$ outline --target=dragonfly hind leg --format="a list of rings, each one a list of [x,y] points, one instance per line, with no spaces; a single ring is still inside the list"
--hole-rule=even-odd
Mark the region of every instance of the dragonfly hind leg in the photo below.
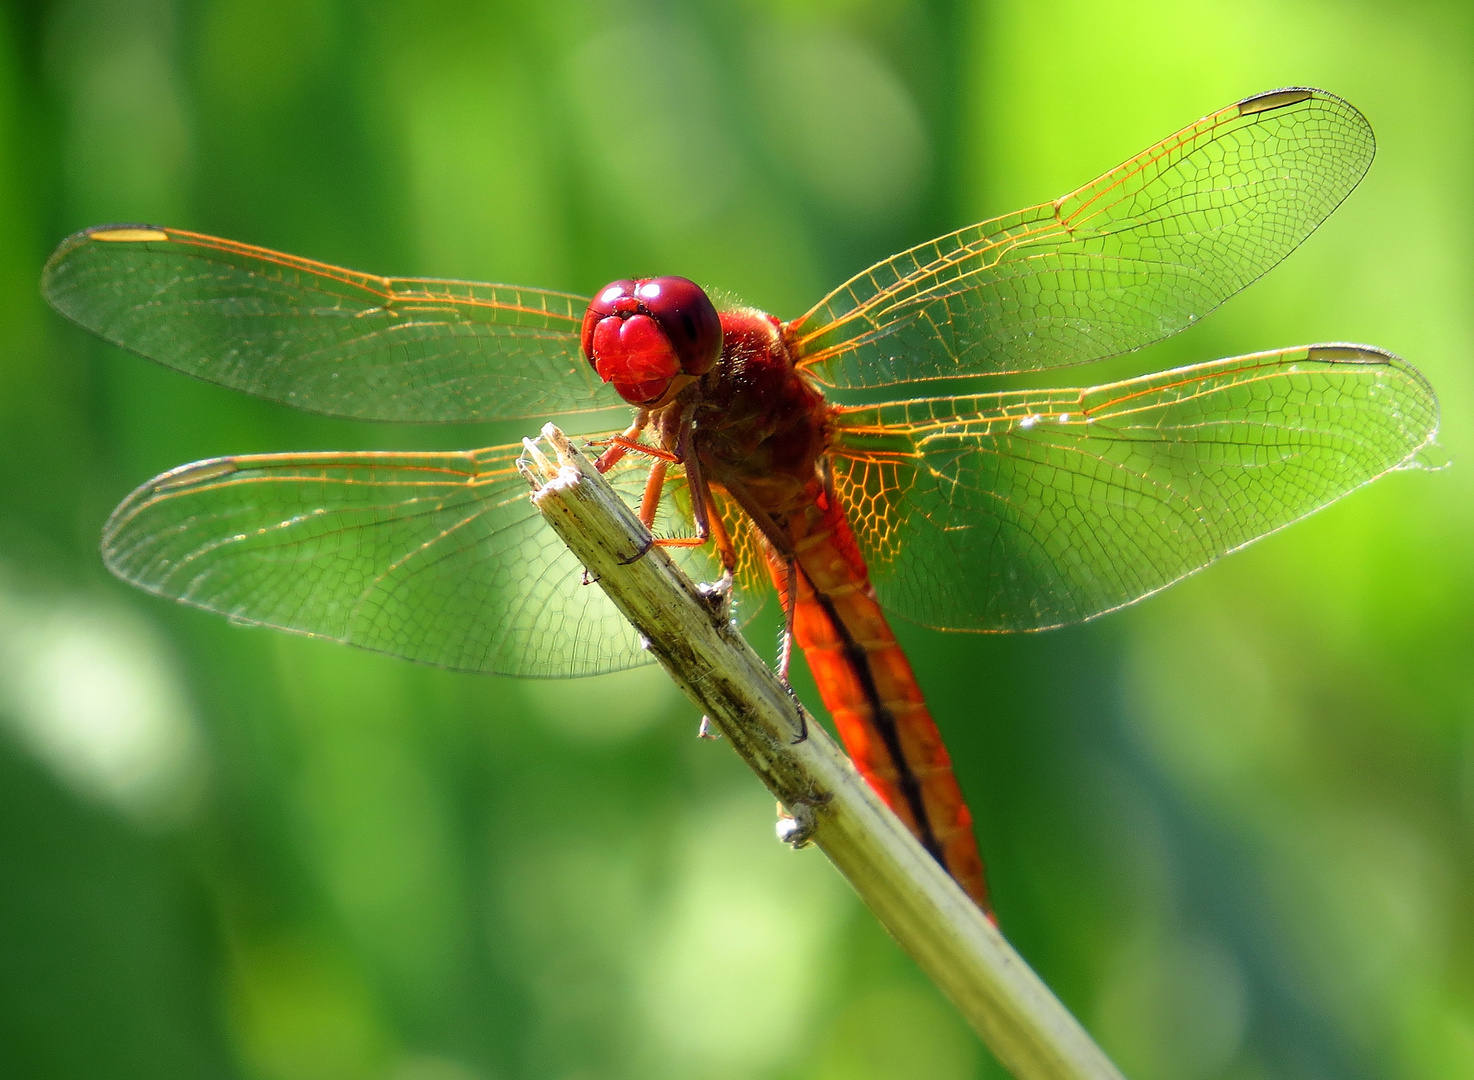
[[[778,666],[777,673],[781,683],[797,711],[799,723],[799,731],[794,744],[806,741],[808,719],[806,711],[790,682],[789,673],[793,649],[798,567],[796,558],[790,555],[786,560],[785,584],[780,598],[784,609],[784,624],[780,634]]]

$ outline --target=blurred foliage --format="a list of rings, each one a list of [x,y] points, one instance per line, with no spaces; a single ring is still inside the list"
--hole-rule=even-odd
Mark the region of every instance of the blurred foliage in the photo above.
[[[679,272],[788,317],[867,262],[946,229],[1056,195],[1225,102],[1280,84],[1313,84],[1341,93],[1369,115],[1381,144],[1370,178],[1300,253],[1200,326],[1127,362],[1133,371],[1314,340],[1373,341],[1419,363],[1441,391],[1451,471],[1395,476],[1128,612],[1076,630],[1024,638],[964,638],[900,627],[973,802],[1004,929],[1135,1080],[1474,1076],[1474,504],[1470,498],[1474,245],[1474,27],[1468,5],[1427,3],[760,0],[709,3],[456,0],[50,0],[6,4],[0,26],[0,757],[0,1076],[442,1080],[627,1077],[959,1080],[1002,1073],[816,852],[790,853],[771,839],[772,804],[724,746],[696,741],[694,711],[651,671],[548,685],[475,678],[235,626],[134,593],[106,577],[94,547],[105,514],[136,483],[179,462],[235,451],[477,445],[526,431],[372,427],[308,417],[179,377],[88,339],[43,308],[35,282],[49,248],[77,227],[114,220],[167,222],[375,271],[517,282],[587,292],[616,276]]]

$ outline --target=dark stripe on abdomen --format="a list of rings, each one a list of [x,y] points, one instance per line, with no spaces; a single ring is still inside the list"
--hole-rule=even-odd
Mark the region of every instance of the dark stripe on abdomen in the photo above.
[[[870,723],[885,745],[897,774],[896,785],[911,811],[916,827],[917,838],[938,863],[951,872],[932,827],[923,797],[921,784],[904,754],[895,717],[882,702],[866,650],[860,646],[839,616],[832,601],[810,582],[814,599],[824,611],[842,644],[845,656],[857,677],[869,707]]]

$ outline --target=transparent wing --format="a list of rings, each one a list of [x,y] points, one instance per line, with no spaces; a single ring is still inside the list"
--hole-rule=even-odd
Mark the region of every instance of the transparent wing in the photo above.
[[[1353,189],[1372,161],[1375,140],[1365,118],[1347,103],[1320,90],[1288,89],[1250,97],[1203,119],[1068,196],[952,233],[887,259],[845,283],[789,328],[800,364],[825,385],[844,388],[879,387],[920,380],[1036,370],[1094,360],[1133,350],[1182,330],[1279,262],[1313,231]]]
[[[714,489],[713,494],[724,526],[732,541],[737,563],[734,573],[734,613],[740,623],[745,626],[762,610],[773,589],[763,540],[751,520],[736,502],[719,489]],[[719,576],[721,568],[714,548],[708,548],[703,570],[708,580]]]
[[[542,521],[515,466],[521,445],[452,453],[271,454],[224,458],[183,466],[144,484],[117,508],[105,528],[102,546],[106,563],[118,576],[149,591],[246,622],[327,638],[453,669],[537,677],[589,675],[647,663],[650,656],[597,584],[585,584],[581,566]],[[637,502],[647,469],[629,458],[608,475],[618,489]],[[689,573],[711,577],[709,547],[674,552]],[[671,495],[661,505],[661,524],[690,534],[678,496]]]
[[[850,513],[879,597],[888,610],[931,627],[983,631],[1037,630],[1082,621],[1131,603],[1346,494],[1389,470],[1417,465],[1436,435],[1438,412],[1433,390],[1415,369],[1390,353],[1362,345],[1319,345],[1233,358],[1086,389],[1030,390],[969,397],[937,398],[840,411],[833,456],[836,487]]]
[[[536,289],[443,280],[377,277],[202,234],[157,227],[115,226],[85,230],[64,241],[46,263],[41,290],[60,313],[111,342],[190,375],[313,412],[368,420],[446,422],[545,417],[622,406],[580,355],[579,334],[586,298]]]

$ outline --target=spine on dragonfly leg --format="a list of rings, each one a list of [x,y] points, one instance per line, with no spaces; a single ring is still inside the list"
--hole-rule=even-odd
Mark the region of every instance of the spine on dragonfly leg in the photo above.
[[[799,561],[794,634],[842,740],[863,777],[985,912],[990,911],[982,863],[973,833],[972,820],[939,733],[909,664],[875,599],[867,572],[842,507],[831,505],[820,484],[804,508],[789,514],[786,525]],[[773,560],[770,569],[781,592],[787,573],[781,560]]]

